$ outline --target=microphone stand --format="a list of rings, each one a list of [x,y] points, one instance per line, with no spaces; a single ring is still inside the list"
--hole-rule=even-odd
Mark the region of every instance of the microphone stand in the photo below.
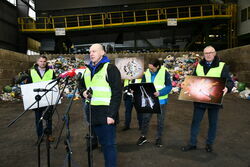
[[[35,96],[35,100],[37,100],[29,106],[26,110],[19,115],[11,122],[9,123],[7,127],[10,127],[11,126],[21,117],[32,107],[37,103],[38,109],[39,111],[40,105],[39,107],[39,102],[42,98],[43,97],[57,85],[57,83],[55,84],[50,88],[43,93],[45,94],[39,95],[39,94]],[[38,153],[38,167],[42,166],[41,165],[40,154],[40,145],[42,141],[42,137],[45,135],[43,134],[38,141],[37,147]],[[47,160],[48,166],[50,166],[50,162],[49,155],[48,153],[48,162]],[[48,106],[46,110],[48,110],[49,106]],[[48,149],[47,150],[48,152]]]
[[[89,119],[89,125],[88,129],[89,133],[88,134],[85,138],[86,138],[87,145],[88,157],[88,167],[93,167],[93,156],[92,141],[93,138],[92,133],[92,119],[91,104],[92,93],[92,89],[90,88],[87,92],[88,96],[86,100],[88,100],[89,101],[87,105],[88,105],[87,110],[89,111],[88,115]]]
[[[38,161],[40,165],[40,145],[42,141],[44,135],[46,135],[46,143],[47,159],[47,166],[50,167],[50,141],[49,139],[50,131],[48,127],[50,119],[51,121],[52,119],[52,117],[60,100],[63,95],[63,93],[68,83],[69,77],[68,75],[65,80],[65,84],[55,104],[53,109],[51,110],[49,106],[48,106],[40,119],[38,124],[42,121],[45,115],[47,114],[47,118],[45,118],[46,122],[46,128],[44,130],[42,135],[38,140],[37,149],[38,147]],[[58,79],[57,84],[59,83],[59,80]],[[40,167],[39,164],[38,166]]]
[[[63,124],[60,131],[59,136],[58,136],[56,144],[54,148],[57,149],[58,146],[60,142],[63,130],[66,124],[66,140],[64,141],[66,152],[66,157],[68,161],[68,167],[71,167],[72,151],[70,142],[71,142],[70,130],[69,125],[70,118],[69,113],[70,112],[74,97],[75,97],[76,91],[77,91],[79,86],[78,85],[77,83],[76,86],[73,92],[73,96],[71,98],[69,103],[62,120],[63,120]],[[79,78],[82,76],[78,77]]]
[[[44,97],[49,91],[53,91],[52,90],[56,85],[57,84],[53,85],[50,89],[46,90],[44,94],[43,95],[39,95],[39,93],[36,97],[35,95],[35,99],[36,101],[29,106],[26,110],[19,115],[12,121],[6,126],[9,127],[11,126],[21,117],[29,110],[30,110],[31,106],[32,107],[42,99],[42,97]],[[39,104],[38,105],[39,107]]]

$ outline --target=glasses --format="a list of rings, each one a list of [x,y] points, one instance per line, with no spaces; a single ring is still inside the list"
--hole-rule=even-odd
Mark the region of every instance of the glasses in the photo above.
[[[204,52],[204,55],[207,55],[215,53],[216,52]]]

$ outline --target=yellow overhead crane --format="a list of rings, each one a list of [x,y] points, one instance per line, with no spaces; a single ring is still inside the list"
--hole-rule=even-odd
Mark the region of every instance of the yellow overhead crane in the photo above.
[[[56,28],[65,28],[66,31],[73,30],[81,30],[103,28],[118,27],[131,26],[145,24],[152,24],[167,23],[169,19],[175,19],[179,22],[186,22],[195,20],[220,19],[228,19],[228,36],[229,34],[228,43],[229,47],[232,47],[236,45],[236,12],[237,8],[236,4],[208,4],[206,5],[201,5],[183,6],[173,7],[159,8],[138,10],[109,12],[99,13],[81,14],[60,16],[44,17],[36,17],[35,19],[28,17],[19,17],[18,20],[19,30],[23,32],[50,32],[55,31]]]

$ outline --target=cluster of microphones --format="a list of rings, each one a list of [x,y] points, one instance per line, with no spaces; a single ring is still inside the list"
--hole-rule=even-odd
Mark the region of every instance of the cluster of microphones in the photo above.
[[[48,83],[48,85],[49,85],[55,82],[59,82],[62,79],[71,78],[75,77],[78,82],[81,79],[83,71],[85,70],[83,69],[74,69],[76,68],[72,69],[68,71],[66,71],[60,74],[59,75],[57,78]],[[33,89],[34,92],[42,92],[49,91],[49,89],[37,88],[38,89]]]

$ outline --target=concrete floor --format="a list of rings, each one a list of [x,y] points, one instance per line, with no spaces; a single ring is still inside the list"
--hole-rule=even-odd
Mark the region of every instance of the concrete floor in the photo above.
[[[119,167],[181,167],[185,166],[200,167],[215,167],[219,166],[234,167],[250,167],[250,101],[241,99],[232,94],[226,96],[224,100],[224,109],[220,111],[219,120],[219,124],[216,142],[214,146],[215,151],[212,153],[205,152],[204,147],[207,131],[207,114],[203,120],[199,137],[198,149],[190,152],[181,152],[180,147],[187,144],[192,116],[192,102],[178,101],[176,95],[170,95],[170,101],[167,107],[168,112],[166,113],[164,136],[163,140],[164,145],[161,149],[154,146],[154,139],[156,124],[156,116],[151,121],[151,126],[148,137],[149,142],[142,146],[136,146],[136,142],[140,134],[138,129],[134,110],[133,112],[132,129],[125,132],[121,131],[124,123],[124,108],[121,104],[120,115],[120,123],[117,128],[118,160]],[[0,167],[37,167],[37,149],[35,145],[36,139],[34,121],[34,114],[29,111],[20,118],[15,124],[8,128],[6,126],[24,110],[21,102],[0,102],[0,146],[1,150],[0,161]],[[84,136],[87,132],[87,127],[84,123],[83,118],[83,113],[80,100],[74,102],[70,115],[70,127],[72,139],[73,162],[72,167],[81,167],[88,166],[86,147]],[[55,143],[52,143],[51,154],[51,167],[60,167],[67,166],[65,158],[66,154],[63,142],[61,142],[58,148],[54,149]],[[68,103],[67,101],[58,107],[58,114],[55,114],[53,118],[54,136],[57,136],[62,123],[61,119]],[[94,167],[100,167],[104,166],[103,156],[100,150],[94,150]],[[42,166],[46,167],[46,145],[42,142],[41,149],[41,156]],[[62,137],[65,138],[65,132]]]

